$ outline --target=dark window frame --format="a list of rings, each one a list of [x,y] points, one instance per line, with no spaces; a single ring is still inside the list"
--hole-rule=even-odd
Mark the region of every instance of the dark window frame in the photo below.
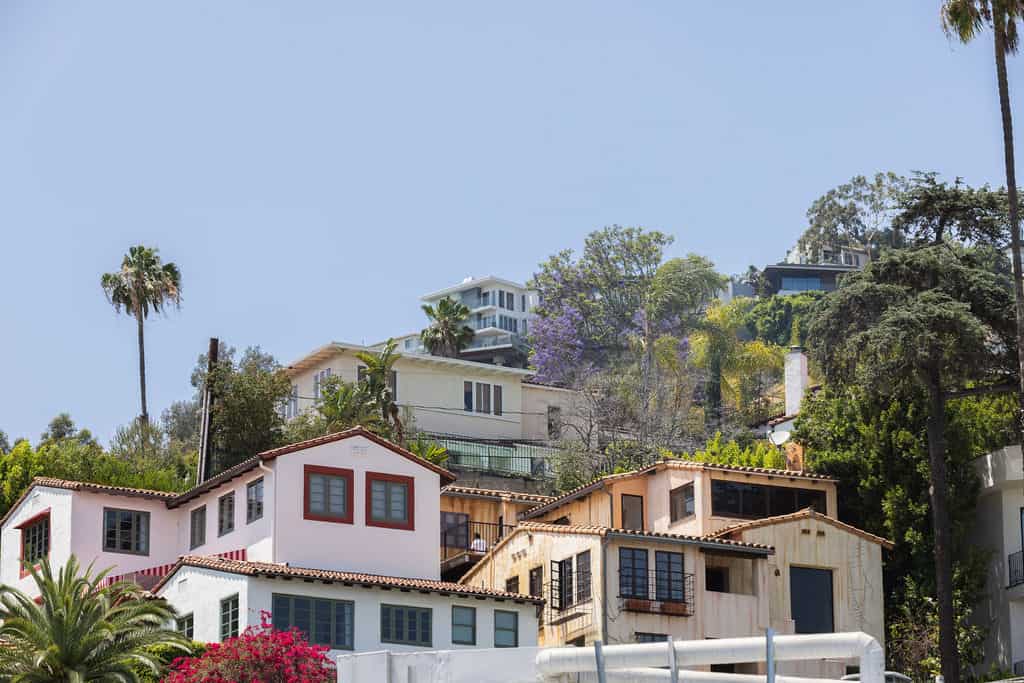
[[[175,626],[175,630],[186,638],[192,640],[194,636],[194,613],[187,613],[176,618]]]
[[[681,552],[655,550],[655,599],[662,602],[685,603],[686,599],[685,584],[685,555]]]
[[[476,608],[471,606],[459,605],[452,605],[451,612],[451,631],[452,635],[451,640],[452,644],[467,645],[477,645],[477,629]],[[471,637],[468,639],[457,639],[456,634],[457,628],[466,629],[470,629]],[[456,614],[468,614],[471,616],[470,623],[458,623],[456,619]]]
[[[590,550],[585,550],[575,555],[575,603],[578,604],[588,601],[592,599],[592,574],[591,555]]]
[[[238,636],[240,632],[240,609],[239,594],[237,593],[220,600],[220,625],[219,630],[220,638],[220,642]]]
[[[421,647],[433,647],[433,609],[422,607],[381,603],[380,608],[380,642]],[[408,619],[409,615],[415,615],[417,624],[416,629],[417,638],[415,640],[408,638]],[[422,637],[424,615],[429,615],[429,638]],[[402,613],[402,617],[399,621],[402,632],[399,636],[394,633],[396,624],[395,613]],[[385,610],[388,610],[387,626],[389,635],[385,638]]]
[[[474,389],[473,382],[468,380],[463,382],[463,400],[464,404],[463,409],[466,412],[474,412]]]
[[[518,622],[519,613],[514,611],[506,610],[496,610],[494,612],[494,642],[493,644],[495,648],[512,648],[519,647],[519,620]],[[498,636],[499,632],[512,634],[513,644],[498,644]],[[499,615],[507,615],[512,617],[512,628],[499,627]]]
[[[51,508],[46,509],[30,517],[16,526],[20,533],[19,577],[24,578],[30,574],[29,568],[38,565],[45,559],[49,557],[52,543]],[[28,557],[27,549],[40,543],[45,546],[45,551],[33,557]],[[37,533],[36,529],[43,529],[42,533]]]
[[[246,487],[246,523],[249,524],[262,518],[264,513],[264,502],[263,498],[264,488],[264,478],[262,477],[248,483]]]
[[[811,506],[822,514],[827,514],[827,493],[824,489],[795,486],[781,486],[736,481],[728,479],[711,479],[711,500],[712,516],[716,517],[750,519],[758,519],[792,513]],[[750,512],[757,505],[763,505],[761,512]]]
[[[353,524],[354,499],[354,471],[349,468],[339,468],[305,464],[303,471],[303,519],[313,521],[347,524]],[[312,476],[321,476],[327,478],[337,478],[345,480],[345,509],[341,515],[328,514],[326,511],[329,507],[329,483],[325,480],[325,512],[311,510],[311,488],[310,481]]]
[[[648,548],[619,547],[619,597],[634,599],[649,599],[649,578],[648,573],[649,565]],[[636,561],[642,557],[642,564]],[[625,561],[628,556],[629,562]]]
[[[370,526],[400,530],[415,531],[415,481],[413,477],[368,471],[365,474],[365,525]],[[387,484],[405,485],[406,489],[405,501],[406,511],[406,520],[379,519],[374,518],[372,510],[373,506],[373,497],[372,486],[374,482],[385,482],[385,510],[390,511],[390,488]]]
[[[294,627],[299,629],[311,645],[323,645],[330,649],[345,650],[353,650],[355,634],[355,601],[275,592],[271,597],[272,612],[271,617],[275,630],[288,630]],[[328,603],[330,627],[327,642],[322,641],[318,626],[317,609],[317,603]],[[297,600],[308,600],[308,621],[310,628],[308,632],[303,630],[295,622],[295,605]],[[342,632],[347,629],[348,633],[338,633],[338,625],[339,609],[343,620]],[[282,602],[287,602],[287,613],[281,614]]]
[[[695,503],[695,491],[694,482],[691,481],[675,488],[671,490],[669,496],[670,518],[670,523],[673,523],[685,520],[695,516],[696,512]],[[687,502],[690,502],[691,511],[687,512]],[[676,514],[681,511],[683,514]]]
[[[506,579],[505,586],[505,592],[510,593],[519,594],[519,576],[515,575]]]
[[[529,587],[530,595],[536,597],[543,597],[543,565],[539,565],[529,570]]]
[[[218,538],[235,531],[235,497],[236,491],[232,491],[217,498],[218,518]],[[230,507],[229,511],[225,511],[225,507]]]
[[[501,416],[503,413],[503,392],[502,385],[493,383],[492,388],[493,395],[491,404],[493,413],[496,416]]]
[[[644,496],[633,494],[621,494],[620,499],[620,525],[622,529],[639,530],[644,530],[645,526],[645,515]],[[626,513],[626,508],[627,500],[632,501],[639,500],[640,510],[640,527],[627,526]]]
[[[190,523],[190,549],[194,549],[200,547],[206,543],[206,528],[207,524],[206,513],[206,505],[204,504],[191,510],[189,515]],[[201,516],[202,520],[202,524],[197,527],[196,522],[197,516]],[[197,535],[197,528],[199,532]]]
[[[104,552],[149,556],[150,552],[150,512],[137,510],[119,508],[103,507],[102,512],[102,546]],[[125,550],[118,547],[109,547],[107,541],[107,523],[108,513],[126,514],[137,515],[140,523],[140,528],[145,528],[145,548],[137,550]],[[115,531],[115,546],[119,546],[121,540],[119,531]],[[115,527],[119,527],[119,519]]]

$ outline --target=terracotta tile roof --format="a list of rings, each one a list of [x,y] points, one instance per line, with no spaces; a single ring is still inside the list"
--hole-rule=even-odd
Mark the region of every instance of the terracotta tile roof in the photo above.
[[[38,486],[75,491],[82,491],[166,501],[170,501],[179,495],[175,492],[170,492],[108,485],[47,477],[35,477],[25,490],[0,519],[0,527],[4,524],[33,489]]]
[[[669,458],[657,462],[644,468],[627,472],[605,476],[570,491],[550,501],[522,513],[522,519],[530,519],[547,513],[602,487],[606,482],[642,476],[663,468],[721,471],[763,475],[767,476],[828,482],[837,481],[826,476],[804,471],[784,470],[756,467],[722,465],[675,458]]]
[[[479,587],[472,587],[455,583],[425,579],[399,577],[305,568],[273,563],[246,561],[204,556],[185,556],[180,558],[173,568],[151,589],[154,594],[158,593],[180,567],[188,566],[247,576],[271,578],[295,578],[345,584],[417,591],[468,597],[480,597],[524,603],[543,604],[543,598]]]
[[[522,502],[545,503],[554,500],[554,497],[540,494],[512,491],[477,488],[450,484],[441,489],[442,495],[446,494],[458,496],[459,495],[476,497],[499,498],[508,498],[514,501]]]
[[[806,508],[798,512],[755,520],[731,525],[709,535],[711,537],[718,538],[740,533],[744,531],[761,527],[780,524],[805,519],[812,519],[823,522],[872,542],[876,543],[889,550],[893,549],[894,543],[888,539],[878,536],[817,512],[811,508]]]

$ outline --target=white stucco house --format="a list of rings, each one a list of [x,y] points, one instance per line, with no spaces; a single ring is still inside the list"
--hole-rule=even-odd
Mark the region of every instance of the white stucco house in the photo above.
[[[539,598],[439,581],[440,487],[455,479],[450,473],[362,429],[358,428],[258,454],[181,495],[38,477],[0,522],[0,581],[33,594],[34,585],[24,568],[46,556],[58,567],[73,553],[86,565],[112,569],[113,576],[136,581],[177,608],[180,629],[195,639],[215,643],[261,622],[261,614],[268,611],[276,628],[299,627],[314,642],[340,651],[430,649],[535,645]]]

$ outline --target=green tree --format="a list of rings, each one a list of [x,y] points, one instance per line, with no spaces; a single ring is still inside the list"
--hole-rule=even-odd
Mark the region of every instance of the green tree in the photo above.
[[[899,248],[902,244],[902,238],[892,222],[898,214],[900,197],[907,187],[907,179],[891,172],[876,173],[874,177],[856,176],[848,182],[830,190],[812,203],[807,212],[808,226],[799,241],[799,246],[803,251],[816,257],[826,247],[851,247],[866,250],[869,261],[876,257],[882,247]]]
[[[97,443],[90,430],[86,429],[77,429],[74,422],[68,413],[60,413],[52,419],[48,425],[47,430],[42,433],[40,437],[40,443],[46,442],[59,441],[66,439],[74,439],[85,445],[91,445]]]
[[[5,454],[11,450],[11,446],[7,434],[2,430],[0,430],[0,455]]]
[[[1015,304],[1018,390],[1021,423],[1024,428],[1024,284],[1021,260],[1021,235],[1019,221],[1018,189],[1016,184],[1012,116],[1008,87],[1006,56],[1017,52],[1019,45],[1017,22],[1024,12],[1024,3],[1019,0],[945,0],[942,7],[942,23],[947,35],[955,36],[964,43],[971,42],[987,24],[993,32],[997,85],[1000,105],[1009,225],[1011,258]]]
[[[430,321],[429,325],[421,331],[421,340],[424,346],[432,354],[456,359],[459,354],[473,339],[474,331],[465,324],[470,314],[469,307],[446,296],[439,301],[436,307],[426,304],[421,307]]]
[[[109,301],[118,313],[123,310],[136,319],[139,354],[139,372],[141,409],[140,420],[148,423],[144,338],[144,323],[151,309],[158,314],[167,304],[180,305],[181,277],[178,267],[173,263],[162,263],[157,249],[139,245],[131,247],[123,260],[119,271],[102,274],[101,285]]]
[[[830,383],[855,383],[880,397],[892,396],[899,387],[912,387],[925,411],[929,475],[942,672],[950,682],[960,680],[955,631],[952,539],[947,452],[947,402],[951,392],[1001,377],[1007,372],[1006,349],[1014,349],[1011,288],[1005,278],[989,271],[973,251],[945,243],[907,250],[890,251],[860,272],[845,276],[839,288],[816,305],[807,327],[813,355]]]
[[[427,438],[421,434],[417,434],[415,439],[410,440],[407,444],[407,449],[411,452],[429,462],[436,465],[443,466],[447,462],[449,454],[446,448],[435,441]]]
[[[0,640],[5,644],[0,650],[0,678],[13,683],[84,683],[88,681],[139,681],[138,667],[143,666],[156,674],[162,663],[151,649],[155,646],[178,647],[183,655],[190,650],[181,635],[167,627],[175,618],[174,610],[164,601],[149,599],[137,585],[125,581],[103,587],[107,571],[93,573],[91,567],[83,570],[73,555],[55,575],[47,559],[29,570],[42,600],[38,603],[24,593],[10,586],[0,586]]]
[[[806,327],[804,320],[814,305],[825,293],[820,291],[807,291],[789,295],[776,295],[758,299],[748,311],[745,322],[748,333],[753,337],[767,343],[783,347],[798,344],[802,346],[806,345]],[[794,326],[798,331],[796,339],[792,338]]]

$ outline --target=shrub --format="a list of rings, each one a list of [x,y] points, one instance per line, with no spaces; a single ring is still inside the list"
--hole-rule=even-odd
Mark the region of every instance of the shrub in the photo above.
[[[269,620],[269,613],[261,612],[261,627],[249,627],[239,636],[220,643],[212,643],[200,657],[178,658],[172,665],[170,674],[164,679],[164,683],[332,683],[336,680],[335,667],[326,656],[328,648],[309,644],[304,635],[297,629],[275,632]]]

